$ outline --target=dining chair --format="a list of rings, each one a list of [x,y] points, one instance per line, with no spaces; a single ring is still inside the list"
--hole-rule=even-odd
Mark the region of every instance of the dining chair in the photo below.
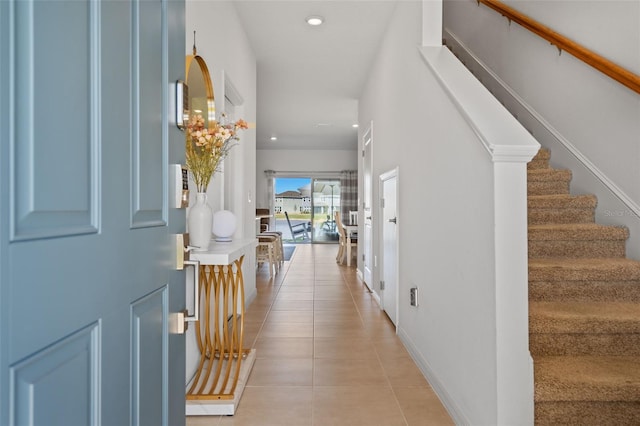
[[[335,212],[335,217],[336,227],[338,231],[339,235],[339,247],[336,259],[340,264],[344,264],[345,257],[348,255],[349,251],[352,256],[356,255],[357,251],[357,238],[353,238],[347,235],[345,230],[342,224],[341,218],[339,212]],[[347,246],[351,246],[348,248]]]

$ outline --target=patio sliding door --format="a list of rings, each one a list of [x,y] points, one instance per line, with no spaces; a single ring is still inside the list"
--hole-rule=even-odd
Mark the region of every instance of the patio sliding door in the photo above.
[[[276,230],[281,231],[285,242],[294,243],[336,243],[338,239],[338,233],[335,226],[334,213],[340,211],[340,201],[341,187],[339,178],[289,177],[283,177],[277,176],[274,181],[274,214]],[[307,233],[298,232],[303,225],[307,225]]]

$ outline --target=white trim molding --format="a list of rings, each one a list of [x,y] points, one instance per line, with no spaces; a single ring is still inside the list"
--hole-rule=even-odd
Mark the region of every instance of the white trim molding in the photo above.
[[[481,83],[474,78],[469,78],[469,72],[457,58],[445,47],[420,47],[420,51],[425,62],[466,121],[495,161],[522,162],[529,162],[540,149],[540,145],[533,137],[506,109]]]

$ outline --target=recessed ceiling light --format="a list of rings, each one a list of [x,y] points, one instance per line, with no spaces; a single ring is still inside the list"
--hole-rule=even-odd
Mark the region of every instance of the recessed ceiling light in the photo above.
[[[324,20],[324,18],[320,16],[314,15],[306,18],[306,21],[309,25],[314,26],[318,26],[322,24]]]
[[[357,123],[356,124],[352,124],[353,129],[354,128],[358,128],[359,126]]]
[[[277,137],[275,136],[273,136],[269,139],[272,141],[276,141],[277,139]]]

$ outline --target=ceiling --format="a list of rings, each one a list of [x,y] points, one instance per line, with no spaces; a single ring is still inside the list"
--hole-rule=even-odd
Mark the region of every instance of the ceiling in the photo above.
[[[256,57],[257,65],[257,149],[357,149],[357,134],[358,100],[395,5],[395,0],[330,0],[316,1],[298,0],[278,1],[266,0],[252,1],[236,0],[235,5]],[[324,23],[316,28],[309,25],[304,21],[310,14],[324,17]],[[276,142],[270,139],[277,136]]]

